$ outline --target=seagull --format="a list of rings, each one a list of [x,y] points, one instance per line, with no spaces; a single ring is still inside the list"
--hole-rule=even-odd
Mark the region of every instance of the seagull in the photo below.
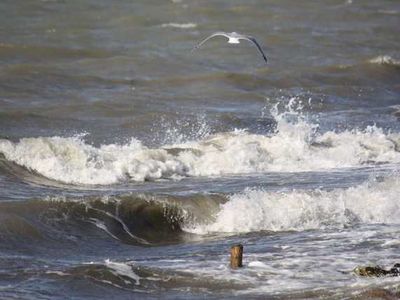
[[[192,52],[201,47],[205,42],[214,37],[218,36],[222,36],[228,38],[228,43],[233,44],[239,44],[241,39],[242,40],[246,40],[252,42],[257,48],[261,54],[265,62],[267,63],[267,59],[261,47],[254,37],[246,35],[244,35],[234,32],[229,33],[225,32],[215,32],[203,40],[197,45],[192,49]]]

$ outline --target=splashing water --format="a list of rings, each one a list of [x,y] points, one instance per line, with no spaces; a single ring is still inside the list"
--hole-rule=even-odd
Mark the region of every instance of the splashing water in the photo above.
[[[388,224],[399,224],[400,205],[398,201],[398,196],[400,192],[400,176],[386,178],[383,182],[368,181],[358,186],[345,189],[338,189],[330,191],[314,190],[310,191],[272,192],[264,190],[246,190],[242,193],[232,195],[226,203],[221,205],[220,210],[217,214],[214,223],[203,225],[187,226],[186,230],[200,234],[204,234],[212,232],[221,232],[240,233],[266,230],[273,231],[283,231],[294,230],[299,231],[313,229],[322,229],[328,227],[340,228],[358,223],[369,224],[383,223]]]
[[[9,160],[50,179],[73,184],[114,184],[120,182],[165,179],[177,179],[188,176],[217,176],[233,174],[282,171],[287,172],[325,170],[386,163],[400,163],[400,134],[387,132],[375,126],[370,126],[363,130],[354,129],[341,132],[330,131],[318,133],[318,125],[310,123],[298,112],[301,108],[293,108],[293,101],[290,101],[288,110],[279,114],[276,106],[271,112],[277,122],[276,131],[269,135],[252,134],[244,130],[209,135],[209,128],[205,125],[201,125],[196,140],[189,141],[172,129],[175,143],[152,149],[144,145],[141,141],[133,139],[127,144],[112,144],[95,147],[85,143],[81,137],[51,137],[25,138],[15,143],[8,140],[0,140],[0,152]]]

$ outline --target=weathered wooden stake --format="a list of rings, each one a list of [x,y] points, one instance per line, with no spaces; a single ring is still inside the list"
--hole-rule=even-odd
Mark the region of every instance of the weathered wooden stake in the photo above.
[[[243,245],[239,244],[238,244],[231,247],[231,248],[230,267],[233,269],[239,268],[243,266],[242,264],[243,250]]]

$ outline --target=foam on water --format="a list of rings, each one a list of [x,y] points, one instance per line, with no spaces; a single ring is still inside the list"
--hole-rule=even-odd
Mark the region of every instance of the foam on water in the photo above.
[[[280,114],[273,112],[277,125],[275,132],[268,135],[252,134],[244,130],[236,130],[232,132],[219,133],[193,141],[169,145],[154,149],[146,147],[141,141],[134,139],[125,144],[112,144],[95,147],[84,142],[82,137],[52,137],[24,138],[16,142],[0,139],[0,151],[6,159],[53,180],[74,184],[111,184],[127,181],[138,181],[163,179],[177,179],[187,176],[215,176],[231,174],[281,171],[286,172],[324,170],[352,167],[368,164],[387,163],[400,163],[400,134],[387,132],[373,125],[362,130],[357,129],[340,132],[329,131],[321,134],[317,130],[317,125],[308,122],[297,114],[292,112]]]
[[[140,276],[133,272],[132,267],[132,266],[126,263],[114,262],[106,258],[105,262],[105,266],[112,270],[113,273],[117,276],[127,277],[128,278],[134,280],[136,285],[140,285]],[[130,280],[125,283],[130,284]]]
[[[162,149],[149,149],[141,144],[141,142],[134,139],[129,143],[122,145],[111,144],[102,146],[98,148],[87,144],[79,137],[64,138],[60,137],[50,137],[48,138],[25,138],[16,143],[5,140],[0,140],[0,150],[7,159],[36,172],[48,178],[66,183],[81,184],[110,184],[128,180],[139,181],[162,178],[170,178],[177,175],[185,175],[184,164]]]
[[[242,193],[232,195],[227,203],[222,204],[214,223],[205,225],[197,225],[192,228],[185,228],[189,231],[201,234],[213,232],[228,232],[239,233],[266,230],[277,231],[317,229],[331,227],[341,227],[358,223],[369,224],[399,224],[400,205],[398,198],[400,191],[400,176],[387,178],[381,182],[369,181],[358,186],[345,189],[338,189],[330,191],[315,190],[311,191],[271,192],[263,190],[247,190]]]
[[[193,23],[165,23],[160,26],[164,28],[168,27],[184,29],[189,29],[198,27],[197,26],[197,24]]]
[[[388,55],[382,55],[378,56],[369,60],[369,63],[375,64],[386,65],[400,66],[400,60],[395,59]]]

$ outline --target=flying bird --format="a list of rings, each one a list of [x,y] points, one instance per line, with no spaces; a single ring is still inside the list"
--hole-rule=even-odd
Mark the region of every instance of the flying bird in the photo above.
[[[265,62],[267,63],[267,59],[261,47],[254,37],[246,35],[244,35],[234,32],[229,33],[225,32],[215,32],[203,40],[191,50],[193,51],[199,48],[206,42],[210,39],[217,36],[222,36],[228,38],[228,43],[233,44],[239,44],[241,39],[242,40],[246,40],[252,43],[256,46],[258,50],[261,54]]]

